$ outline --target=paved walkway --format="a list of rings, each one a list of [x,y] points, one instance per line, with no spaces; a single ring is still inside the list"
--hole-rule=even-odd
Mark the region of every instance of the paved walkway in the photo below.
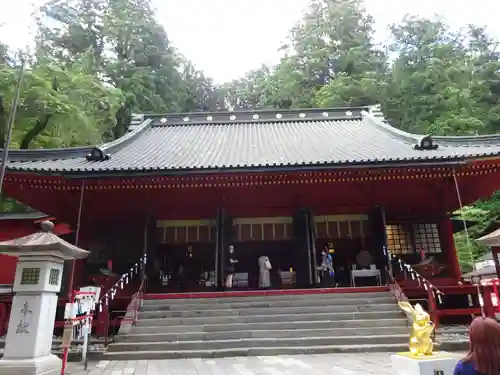
[[[74,367],[73,371],[69,370],[71,375],[307,375],[311,374],[332,375],[392,375],[390,360],[390,354],[384,353],[360,353],[355,354],[306,355],[288,356],[253,357],[243,357],[212,359],[151,360],[147,361],[102,361],[96,364],[88,372],[79,371]]]

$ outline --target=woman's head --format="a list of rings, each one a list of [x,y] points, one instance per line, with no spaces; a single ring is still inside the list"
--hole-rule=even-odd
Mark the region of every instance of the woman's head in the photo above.
[[[500,357],[500,324],[493,319],[489,318],[477,317],[471,324],[469,330],[469,352],[465,359],[473,362],[475,366],[476,371],[488,375],[500,375],[500,361],[498,360]]]

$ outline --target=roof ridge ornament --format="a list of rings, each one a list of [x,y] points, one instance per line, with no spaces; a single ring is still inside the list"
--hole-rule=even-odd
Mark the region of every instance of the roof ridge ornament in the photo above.
[[[109,160],[110,158],[110,154],[106,153],[105,150],[97,146],[96,145],[86,157],[87,161],[102,161]]]
[[[433,142],[432,136],[429,134],[420,138],[417,144],[414,145],[414,149],[417,150],[436,150],[439,146]]]

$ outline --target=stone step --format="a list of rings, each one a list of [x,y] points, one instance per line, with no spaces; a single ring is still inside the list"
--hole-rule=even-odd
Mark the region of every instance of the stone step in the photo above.
[[[257,338],[205,341],[191,341],[169,342],[117,342],[108,346],[107,352],[125,352],[148,351],[199,350],[210,349],[214,350],[256,347],[262,348],[279,346],[280,347],[291,347],[318,346],[331,345],[333,342],[337,345],[352,345],[363,344],[376,345],[396,343],[403,344],[408,341],[408,334],[395,335],[391,334],[389,335],[355,336],[331,336],[315,337]]]
[[[243,356],[261,356],[284,355],[309,354],[348,353],[387,352],[400,352],[409,350],[407,344],[392,343],[394,344],[379,344],[375,345],[367,344],[345,345],[305,346],[287,347],[281,347],[277,346],[271,347],[260,347],[234,348],[219,350],[212,350],[208,349],[198,350],[187,350],[155,351],[151,350],[130,352],[107,352],[103,354],[103,359],[108,360],[154,360],[192,358],[217,358]]]
[[[300,314],[319,313],[342,313],[365,312],[397,312],[401,310],[393,303],[391,304],[361,305],[338,305],[287,307],[286,309],[282,307],[265,307],[251,308],[229,309],[201,310],[175,311],[166,311],[162,310],[154,311],[142,311],[139,316],[140,319],[153,319],[174,318],[209,317],[223,317],[246,316],[275,315],[279,314],[286,310],[287,314],[292,314],[296,315]]]
[[[380,318],[389,319],[396,319],[403,316],[402,312],[395,309],[393,311],[381,312],[377,311],[355,312],[331,312],[319,313],[315,312],[309,313],[265,315],[237,316],[194,317],[176,318],[152,318],[148,319],[142,318],[137,321],[137,326],[141,327],[148,326],[155,326],[202,325],[242,323],[287,322],[298,321],[353,320],[359,320]]]
[[[373,319],[339,320],[324,320],[308,321],[300,320],[268,322],[270,321],[251,323],[226,323],[206,325],[181,325],[161,326],[154,324],[150,326],[145,325],[133,327],[131,334],[146,334],[157,333],[172,334],[195,333],[225,332],[234,331],[242,331],[289,330],[291,331],[299,329],[321,329],[326,328],[330,329],[349,328],[392,327],[407,327],[408,323],[407,319],[401,315],[394,319],[389,319],[384,315],[384,319],[380,319],[378,316],[372,316]],[[160,322],[156,319],[155,322]]]
[[[277,301],[285,301],[308,300],[323,299],[327,298],[332,300],[341,299],[366,299],[392,296],[391,292],[385,291],[381,292],[370,292],[348,293],[331,293],[305,294],[293,294],[246,296],[230,297],[232,296],[213,298],[168,298],[170,294],[164,294],[165,298],[148,299],[148,294],[145,295],[144,306],[161,305],[169,304],[170,305],[198,304],[212,304],[250,302],[263,302],[267,303]],[[155,298],[159,295],[155,294]]]
[[[271,339],[274,338],[290,338],[327,337],[363,336],[386,335],[389,333],[392,335],[404,335],[408,336],[409,329],[406,325],[392,326],[385,327],[367,327],[341,328],[299,329],[267,330],[246,330],[232,331],[210,332],[154,333],[145,333],[137,334],[133,333],[116,337],[116,342],[130,342],[135,343],[158,342],[206,341],[227,340],[235,340],[255,338]]]
[[[172,311],[213,310],[236,309],[265,308],[278,308],[301,307],[311,306],[311,300],[305,299],[291,299],[293,300],[269,301],[265,300],[261,301],[223,302],[217,303],[196,303],[195,300],[186,300],[186,304],[170,304],[167,300],[163,300],[163,304],[144,304],[141,311],[154,311],[167,310]],[[354,298],[344,298],[330,299],[328,295],[324,295],[324,298],[316,298],[313,302],[314,306],[328,306],[333,305],[340,306],[363,305],[389,304],[394,302],[394,297],[390,296],[375,297],[366,299]]]

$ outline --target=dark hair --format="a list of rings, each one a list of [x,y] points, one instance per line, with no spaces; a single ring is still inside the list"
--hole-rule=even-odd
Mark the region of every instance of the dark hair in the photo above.
[[[479,317],[474,319],[469,328],[469,351],[463,360],[465,362],[472,362],[475,367],[475,370],[483,374],[490,375],[500,375],[500,324],[493,320],[495,319]]]

